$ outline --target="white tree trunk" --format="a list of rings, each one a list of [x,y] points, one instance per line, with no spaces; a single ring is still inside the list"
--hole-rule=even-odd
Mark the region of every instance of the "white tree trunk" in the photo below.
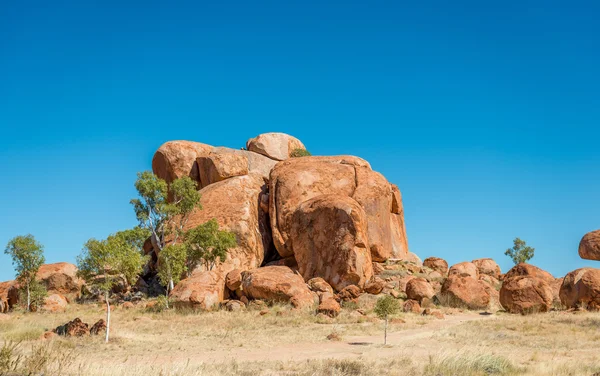
[[[30,312],[31,310],[31,302],[30,289],[30,285],[31,284],[27,283],[27,311]]]
[[[105,293],[105,298],[107,310],[106,315],[107,319],[106,320],[106,330],[105,341],[107,344],[109,340],[110,320],[110,306],[108,292]]]
[[[384,345],[387,345],[387,333],[388,319],[386,315],[385,320],[384,337]]]

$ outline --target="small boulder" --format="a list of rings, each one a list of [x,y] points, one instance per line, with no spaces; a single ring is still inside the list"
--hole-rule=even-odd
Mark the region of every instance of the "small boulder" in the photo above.
[[[242,286],[243,290],[248,297],[254,299],[261,299],[273,302],[289,302],[296,308],[305,308],[313,306],[315,300],[313,294],[308,287],[300,275],[293,272],[290,268],[282,266],[268,266],[252,270],[242,273]]]
[[[489,258],[481,258],[483,259],[478,259],[471,261],[477,268],[480,275],[488,275],[494,278],[498,279],[501,274],[501,270],[499,266],[493,259]]]
[[[106,321],[103,319],[101,319],[95,323],[90,330],[90,334],[94,335],[98,335],[102,333],[103,332],[105,333],[107,328]]]
[[[321,314],[324,314],[330,317],[336,317],[339,313],[341,309],[340,305],[335,299],[333,294],[328,292],[320,293],[320,302],[318,307],[317,312]]]
[[[483,309],[487,308],[490,302],[490,295],[485,282],[478,280],[470,276],[450,275],[443,284],[441,293],[445,301],[449,306],[459,308],[466,308],[474,310]]]
[[[383,290],[385,286],[385,281],[378,277],[375,277],[366,283],[364,289],[367,293],[376,295],[381,293]]]
[[[244,309],[245,307],[244,303],[238,300],[230,300],[226,302],[224,306],[227,311],[232,312],[240,311]]]
[[[311,290],[318,293],[322,292],[323,293],[333,293],[333,288],[322,278],[318,277],[310,279],[307,283],[307,284]]]
[[[65,324],[54,329],[54,333],[55,333],[61,336],[77,337],[78,336],[85,336],[90,334],[90,330],[88,324],[84,323],[79,318],[75,318],[75,319]]]
[[[471,262],[462,262],[452,266],[449,270],[448,275],[451,276],[455,275],[462,277],[471,277],[478,280],[479,272],[477,266]]]
[[[222,273],[213,270],[213,271],[194,272],[191,276],[179,282],[171,292],[170,297],[173,301],[174,306],[180,308],[188,308],[205,310],[209,310],[217,306],[224,298],[225,282]]]
[[[126,302],[125,302],[121,305],[122,309],[127,310],[133,309],[135,307],[133,303],[128,301]]]
[[[418,277],[419,278],[414,278],[409,281],[406,286],[406,292],[408,299],[417,301],[421,303],[423,299],[431,299],[435,294],[434,290],[428,281],[424,278]]]
[[[361,291],[359,287],[355,285],[350,285],[341,290],[337,295],[340,301],[350,301],[356,299],[361,295]]]
[[[231,291],[235,291],[241,287],[242,281],[242,271],[238,269],[235,269],[227,273],[225,281],[226,287]]]
[[[447,275],[449,269],[448,268],[448,264],[444,259],[436,257],[428,257],[423,261],[423,265],[438,272],[443,276]]]
[[[593,260],[600,260],[600,230],[596,230],[588,233],[584,235],[580,242],[579,247],[579,256],[584,259]]]
[[[421,312],[421,308],[419,302],[415,300],[408,300],[404,302],[403,307],[403,311],[409,313],[419,313]]]
[[[293,151],[297,149],[301,149],[306,150],[306,149],[302,142],[295,137],[282,133],[271,132],[273,133],[269,133],[261,134],[254,138],[248,140],[246,144],[246,149],[253,152],[263,155],[277,161],[281,161],[290,158]]]
[[[549,310],[552,304],[553,298],[552,289],[544,280],[529,276],[517,276],[504,281],[500,293],[500,303],[508,312],[524,314],[539,312],[545,312]]]

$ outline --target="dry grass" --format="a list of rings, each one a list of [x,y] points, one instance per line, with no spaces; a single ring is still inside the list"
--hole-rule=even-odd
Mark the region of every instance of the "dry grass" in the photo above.
[[[140,309],[114,310],[112,340],[106,345],[100,337],[76,338],[59,338],[49,342],[38,339],[42,333],[77,317],[91,324],[104,316],[101,307],[72,305],[68,312],[57,314],[15,313],[0,316],[0,375],[2,375],[3,344],[18,344],[9,360],[19,357],[18,374],[77,375],[147,375],[253,375],[432,375],[591,375],[600,371],[600,355],[597,351],[600,340],[600,314],[555,312],[526,316],[499,314],[489,317],[480,316],[476,313],[447,309],[445,320],[411,314],[400,314],[390,328],[389,346],[381,346],[382,322],[369,313],[365,316],[345,308],[336,320],[308,312],[296,312],[285,306],[270,307],[268,315],[260,315],[259,311],[226,312],[222,311],[202,313],[173,311],[153,313]]]

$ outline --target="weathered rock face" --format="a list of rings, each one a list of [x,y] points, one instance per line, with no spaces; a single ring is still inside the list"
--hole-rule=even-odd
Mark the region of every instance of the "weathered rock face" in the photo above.
[[[170,296],[173,301],[174,306],[205,310],[209,310],[215,308],[224,299],[225,285],[224,277],[222,272],[212,271],[197,271],[187,278],[178,283],[170,294]]]
[[[423,278],[419,277],[410,280],[406,285],[406,292],[408,299],[414,300],[420,303],[425,299],[431,299],[435,294],[433,288],[427,280]]]
[[[588,268],[580,268],[569,273],[565,276],[559,293],[561,302],[568,308],[581,307],[585,306],[589,309],[596,309],[600,308],[600,269]]]
[[[259,207],[259,197],[266,188],[261,177],[257,175],[252,174],[227,179],[210,185],[200,190],[202,209],[194,211],[190,216],[184,230],[194,228],[212,219],[217,221],[220,229],[235,233],[237,240],[237,247],[229,250],[226,262],[218,265],[214,270],[225,273],[234,269],[244,270],[257,268],[261,265],[270,246],[271,242],[267,216]]]
[[[443,276],[447,275],[448,271],[448,263],[443,259],[436,257],[428,257],[423,261],[423,265],[429,268],[437,271]]]
[[[315,296],[309,289],[303,279],[289,268],[284,266],[269,266],[247,271],[243,273],[242,284],[242,288],[246,296],[252,299],[258,299],[273,302],[289,302],[296,308],[308,308],[315,304]]]
[[[59,294],[52,294],[45,298],[43,306],[41,308],[42,311],[53,313],[65,312],[67,308],[68,304],[67,299],[63,296]]]
[[[508,312],[525,314],[539,312],[545,312],[549,310],[553,301],[553,293],[551,288],[544,280],[530,276],[517,276],[504,281],[500,291],[500,303]]]
[[[42,265],[38,271],[36,278],[45,285],[50,295],[55,294],[64,295],[73,298],[79,297],[84,281],[77,276],[78,269],[74,264],[63,262]]]
[[[294,213],[303,202],[322,195],[335,195],[353,198],[363,208],[367,218],[368,243],[373,261],[384,261],[390,257],[399,258],[405,257],[408,251],[405,245],[405,230],[394,226],[404,226],[398,219],[392,220],[392,212],[394,210],[392,186],[379,174],[371,170],[367,162],[357,157],[343,156],[339,157],[312,157],[294,158],[278,163],[272,171],[270,178],[270,200],[269,211],[275,247],[282,257],[294,256],[294,249],[291,240],[291,231]]]
[[[296,149],[306,149],[302,142],[296,138],[283,133],[265,133],[248,140],[246,144],[246,149],[253,152],[263,155],[277,161],[281,161],[290,158],[292,152]]]
[[[361,206],[351,197],[336,195],[322,195],[301,203],[293,216],[291,230],[291,242],[300,272],[305,280],[317,277],[323,277],[337,292],[349,285],[355,285],[362,287],[373,276],[371,256],[368,246],[366,216]]]
[[[223,147],[215,147],[197,142],[185,141],[169,141],[161,146],[154,155],[152,163],[152,170],[158,177],[169,183],[176,179],[187,176],[198,183],[200,187],[208,185],[210,180],[201,184],[201,175],[197,160],[212,155],[214,166],[203,173],[207,176],[213,176],[220,174],[231,175],[233,171],[240,173],[243,168],[238,165],[244,159],[247,163],[247,173],[257,174],[267,179],[270,172],[276,162],[262,155],[244,150],[239,150]]]
[[[533,265],[525,263],[520,263],[508,271],[504,276],[504,281],[506,281],[517,276],[530,276],[536,278],[541,279],[550,285],[554,282],[555,278],[549,273]]]
[[[169,183],[181,177],[188,176],[197,182],[201,181],[196,160],[200,156],[208,155],[214,149],[212,146],[196,142],[186,141],[169,141],[161,146],[154,155],[152,162],[152,169],[155,175]]]
[[[321,292],[326,293],[332,293],[333,295],[333,288],[322,278],[318,277],[310,279],[307,283],[307,284],[311,291],[313,291],[319,293]]]
[[[452,266],[449,270],[448,275],[450,276],[454,275],[463,276],[468,276],[478,280],[479,274],[478,269],[476,265],[470,262],[462,262]]]
[[[19,296],[17,283],[14,281],[6,281],[4,282],[0,282],[0,299],[5,301],[8,308],[9,309],[18,304],[19,300]]]
[[[461,276],[457,274],[448,276],[442,287],[441,293],[445,298],[448,305],[460,308],[462,307],[466,307],[470,309],[483,309],[487,308],[490,302],[490,294],[485,282],[476,279],[470,276]]]
[[[218,153],[212,152],[207,155],[198,157],[197,159],[200,182],[200,187],[205,187],[211,184],[233,177],[247,175],[248,173],[248,158],[243,155],[239,155],[231,153]]]
[[[595,260],[600,260],[600,230],[596,230],[585,234],[580,242],[579,247],[579,256],[584,259]]]
[[[488,275],[497,279],[498,279],[501,274],[501,270],[499,266],[493,259],[489,258],[484,258],[480,259],[476,259],[471,262],[477,267],[479,274],[483,274]]]

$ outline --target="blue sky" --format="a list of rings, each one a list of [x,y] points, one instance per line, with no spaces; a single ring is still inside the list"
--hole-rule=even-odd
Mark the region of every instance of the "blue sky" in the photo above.
[[[0,3],[0,157],[3,162],[0,189],[0,246],[18,234],[32,233],[45,245],[48,262],[73,261],[86,240],[136,225],[130,202],[136,172],[150,168],[153,152],[166,140],[185,139],[238,148],[249,138],[263,132],[280,131],[299,137],[314,155],[354,154],[362,157],[402,189],[410,249],[423,258],[434,254],[452,263],[491,256],[506,270],[511,262],[503,253],[517,235],[537,249],[532,262],[559,277],[578,267],[600,265],[577,257],[578,242],[584,233],[600,228],[600,149],[600,23],[596,22],[600,7],[592,2],[515,1],[499,2],[405,2],[390,1],[334,2],[311,1],[231,2],[100,1],[4,2]],[[0,253],[0,281],[14,277],[9,257]]]

